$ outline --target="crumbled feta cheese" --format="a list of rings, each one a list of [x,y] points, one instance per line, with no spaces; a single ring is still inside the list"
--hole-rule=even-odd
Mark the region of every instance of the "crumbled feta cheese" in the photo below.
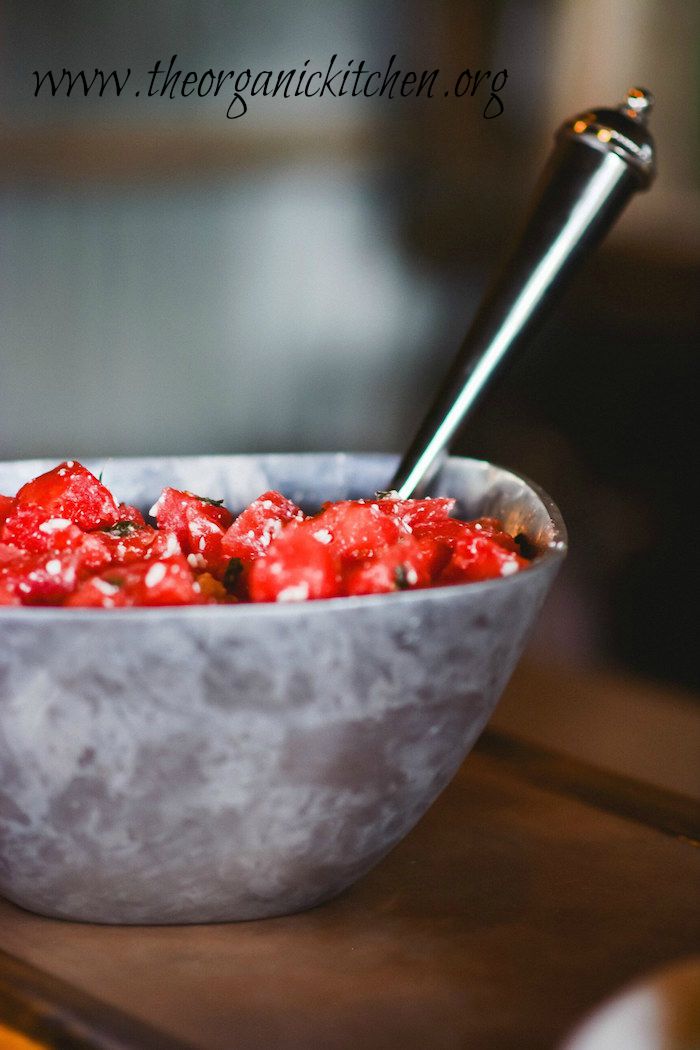
[[[294,602],[307,600],[309,596],[309,586],[307,582],[302,582],[296,585],[290,585],[279,592],[276,598],[276,602]]]
[[[162,557],[168,557],[180,553],[181,549],[178,539],[174,533],[170,533],[167,537],[165,548]]]
[[[59,518],[53,518],[43,522],[39,526],[39,530],[45,533],[49,534],[67,529],[72,523],[69,519]]]
[[[518,572],[518,564],[514,561],[509,561],[502,564],[500,571],[500,575],[504,577],[511,575]]]
[[[166,569],[165,565],[159,562],[150,567],[146,575],[144,581],[146,587],[150,588],[155,586],[163,580],[166,574]]]
[[[312,537],[320,543],[324,544],[329,544],[332,540],[332,536],[329,530],[324,528],[321,528],[312,533]]]
[[[46,563],[45,568],[46,572],[50,575],[58,575],[61,573],[62,567],[61,563],[59,559],[51,559]]]
[[[105,596],[112,596],[118,592],[119,588],[115,585],[108,582],[108,581],[97,578],[93,580],[93,586]]]

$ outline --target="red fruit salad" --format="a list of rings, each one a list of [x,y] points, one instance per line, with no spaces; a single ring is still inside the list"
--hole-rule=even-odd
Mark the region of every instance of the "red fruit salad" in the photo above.
[[[69,460],[24,485],[14,497],[0,495],[0,604],[105,608],[299,601],[410,590],[479,581],[520,572],[530,564],[516,541],[495,518],[463,522],[450,516],[456,501],[446,498],[400,500],[393,493],[368,500],[346,500],[325,504],[319,513],[309,516],[279,492],[265,492],[235,517],[220,500],[166,487],[149,513],[155,518],[150,524],[136,508],[117,502],[107,487],[81,464]]]

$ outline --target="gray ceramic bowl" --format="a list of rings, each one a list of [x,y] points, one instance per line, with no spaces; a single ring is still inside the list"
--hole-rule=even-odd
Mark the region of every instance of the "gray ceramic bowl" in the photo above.
[[[442,475],[438,492],[458,496],[460,514],[501,516],[511,531],[524,531],[541,551],[532,567],[521,574],[488,582],[423,591],[282,605],[111,610],[0,608],[0,892],[15,903],[46,915],[110,923],[180,923],[249,919],[302,910],[334,896],[369,870],[408,832],[450,780],[487,721],[516,663],[565,552],[565,530],[557,510],[543,493],[512,474],[482,462],[452,458]],[[224,499],[235,510],[271,486],[304,504],[371,494],[388,483],[395,461],[387,456],[311,454],[114,460],[90,464],[121,499],[148,508],[165,483]],[[0,463],[0,492],[11,492],[53,462]]]

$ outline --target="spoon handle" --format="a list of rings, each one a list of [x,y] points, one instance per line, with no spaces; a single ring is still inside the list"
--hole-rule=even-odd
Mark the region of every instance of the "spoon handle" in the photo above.
[[[648,187],[654,176],[655,160],[653,143],[645,124],[654,100],[652,94],[635,87],[620,107],[587,112],[564,123],[556,135],[556,146],[543,173],[529,220],[500,278],[487,295],[436,398],[400,464],[390,486],[404,499],[424,490],[435,475],[454,434],[513,351],[529,338],[538,320],[565,285],[574,268],[603,237],[634,192]]]

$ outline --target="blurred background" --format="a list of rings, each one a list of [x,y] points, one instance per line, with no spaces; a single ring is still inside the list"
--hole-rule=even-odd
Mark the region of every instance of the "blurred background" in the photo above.
[[[152,0],[144,4],[5,0],[0,13],[0,306],[0,454],[1,458],[315,449],[398,450],[408,441],[526,211],[529,195],[561,120],[592,106],[618,103],[633,84],[652,88],[658,99],[651,126],[658,145],[659,177],[650,193],[636,196],[616,230],[575,283],[538,339],[488,399],[460,439],[457,451],[494,460],[534,478],[555,497],[571,529],[572,556],[542,619],[532,650],[567,666],[612,665],[670,683],[698,687],[697,632],[698,556],[690,505],[697,482],[700,210],[700,6],[680,0],[398,0],[276,0]],[[215,98],[146,98],[146,74],[155,62],[194,71],[326,67],[331,55],[382,70],[393,53],[403,70],[507,70],[502,116],[483,119],[487,90],[459,99],[276,99],[257,96],[241,119],[225,119],[231,91]],[[132,83],[120,98],[34,97],[34,71],[132,68]]]

